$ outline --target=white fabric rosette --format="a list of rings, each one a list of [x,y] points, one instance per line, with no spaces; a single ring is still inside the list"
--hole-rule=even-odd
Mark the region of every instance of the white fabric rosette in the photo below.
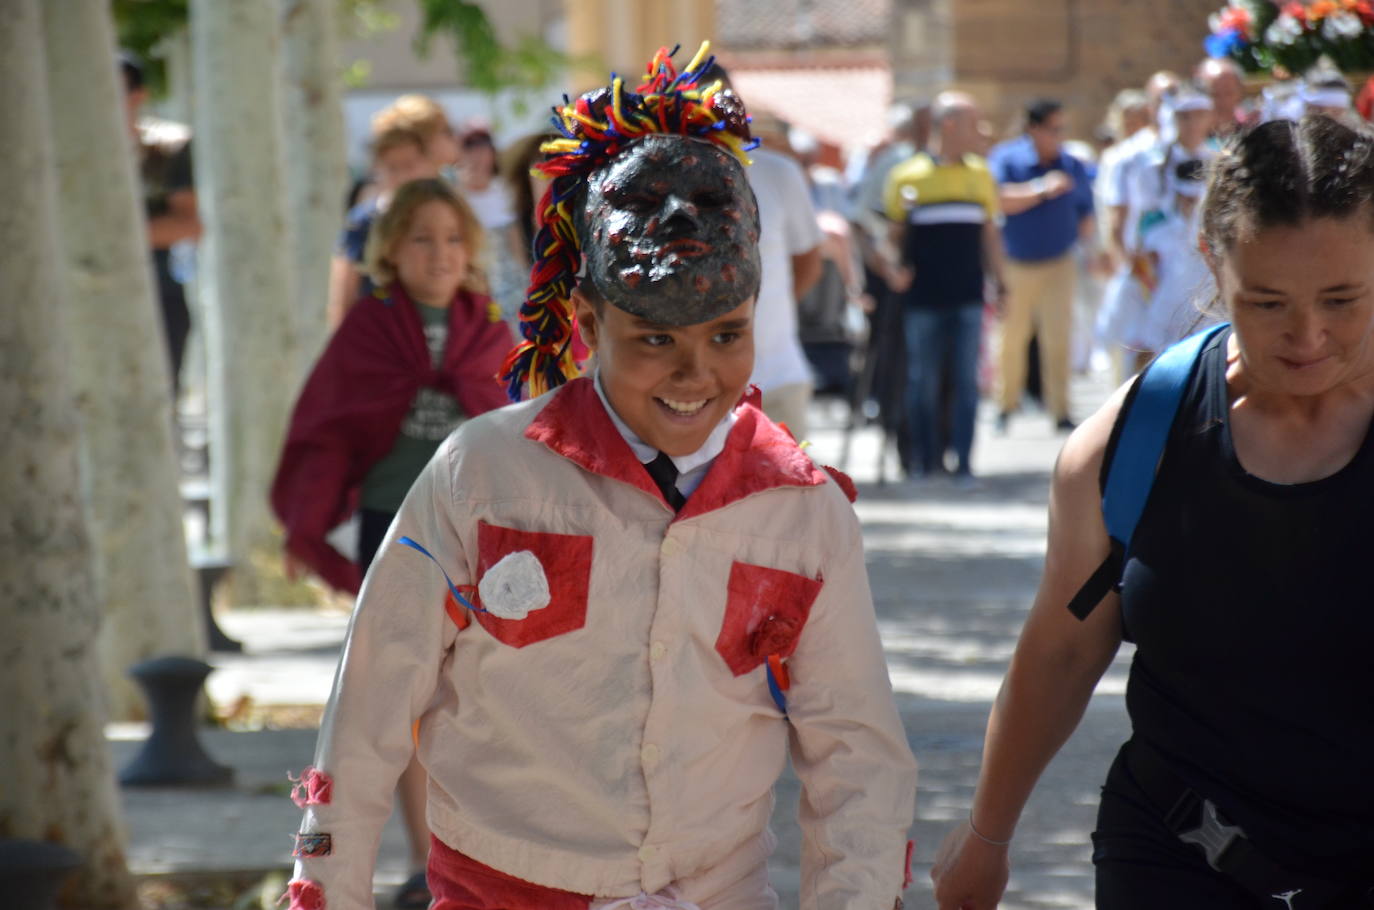
[[[527,550],[508,553],[485,573],[477,586],[482,608],[497,618],[509,620],[524,620],[530,612],[546,608],[551,602],[550,588],[542,565],[535,554]]]

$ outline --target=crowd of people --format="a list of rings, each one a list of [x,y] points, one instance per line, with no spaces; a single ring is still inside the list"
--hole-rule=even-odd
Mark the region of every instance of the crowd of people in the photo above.
[[[1097,368],[1127,378],[1168,345],[1211,321],[1199,305],[1213,298],[1216,288],[1194,241],[1208,164],[1228,137],[1263,117],[1299,117],[1308,110],[1342,118],[1357,117],[1350,88],[1337,73],[1323,72],[1247,99],[1241,72],[1231,61],[1208,58],[1186,79],[1166,70],[1117,95],[1090,142],[1066,139],[1069,112],[1051,98],[1028,104],[1018,133],[1000,143],[971,95],[942,91],[927,104],[894,105],[884,140],[837,163],[816,139],[761,108],[753,114],[754,134],[763,140],[748,174],[764,216],[762,307],[773,314],[759,340],[753,383],[762,390],[764,411],[805,440],[813,394],[838,396],[879,415],[913,487],[947,475],[956,489],[974,488],[973,447],[980,398],[996,402],[994,428],[1005,433],[1029,392],[1062,433],[1075,427],[1068,388],[1071,375]],[[438,176],[451,184],[474,212],[484,232],[479,281],[516,336],[546,180],[531,172],[550,133],[534,133],[499,150],[485,121],[454,127],[440,103],[420,94],[395,98],[371,120],[370,165],[352,186],[330,274],[326,321],[337,329],[351,305],[374,290],[366,262],[370,228],[403,183]],[[142,68],[128,55],[123,60],[131,132],[138,136],[156,275],[176,391],[191,320],[172,250],[199,237],[188,129],[143,113]],[[711,76],[729,86],[729,75],[717,64]]]
[[[788,757],[803,783],[802,907],[898,907],[910,874],[915,765],[890,693],[848,478],[816,466],[801,449],[814,392],[853,393],[858,357],[875,360],[875,398],[914,485],[948,473],[955,488],[972,488],[977,404],[995,372],[996,428],[1005,431],[1030,387],[1066,443],[1054,473],[1046,571],[988,723],[983,766],[968,818],[948,835],[932,870],[940,908],[995,908],[1008,881],[1008,847],[1026,800],[1124,640],[1137,644],[1126,697],[1134,732],[1107,773],[1093,847],[1099,907],[1355,907],[1374,903],[1367,680],[1360,552],[1374,404],[1374,148],[1340,79],[1325,73],[1248,100],[1237,68],[1208,59],[1187,79],[1166,71],[1117,96],[1095,144],[1066,140],[1068,112],[1052,98],[1030,103],[1018,134],[997,144],[972,95],[953,90],[893,113],[889,139],[840,169],[823,161],[817,141],[746,105],[705,51],[679,73],[662,52],[633,93],[616,80],[559,108],[556,129],[499,150],[485,125],[455,129],[433,99],[404,95],[373,119],[370,170],[351,195],[330,275],[329,343],[299,394],[270,498],[286,532],[287,568],[360,596],[313,766],[302,773],[292,908],[371,906],[372,855],[395,789],[415,871],[395,897],[397,907],[770,910],[771,788]],[[154,263],[197,232],[187,136],[138,124],[140,73],[126,63],[131,128],[141,145]],[[1097,361],[1120,370],[1121,390],[1078,426],[1069,376]],[[1105,493],[1128,461],[1146,490],[1124,532]],[[176,377],[186,318],[171,272],[158,278]],[[359,539],[343,553],[330,532],[356,512]]]
[[[1247,98],[1242,73],[1232,61],[1208,58],[1186,79],[1166,70],[1156,73],[1141,88],[1119,92],[1090,142],[1067,139],[1068,110],[1051,98],[1027,104],[1019,133],[999,143],[972,96],[957,91],[940,92],[929,105],[894,108],[888,140],[853,157],[846,172],[812,193],[820,209],[842,217],[862,276],[847,292],[870,313],[871,339],[866,355],[877,359],[875,396],[897,442],[905,475],[918,483],[949,472],[956,488],[974,487],[971,453],[979,398],[984,394],[996,403],[994,428],[1005,433],[1029,390],[1061,433],[1075,429],[1068,384],[1073,373],[1108,369],[1124,380],[1174,342],[1216,320],[1205,308],[1217,292],[1195,239],[1209,164],[1228,138],[1266,118],[1298,119],[1309,111],[1356,123],[1352,91],[1339,75],[1327,72],[1267,88],[1261,97]]]

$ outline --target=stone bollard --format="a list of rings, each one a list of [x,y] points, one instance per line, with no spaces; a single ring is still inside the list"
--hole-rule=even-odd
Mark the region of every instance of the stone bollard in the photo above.
[[[212,594],[219,582],[232,567],[232,561],[226,556],[216,554],[210,551],[193,551],[190,555],[190,562],[197,576],[201,605],[205,623],[209,651],[241,653],[244,647],[242,643],[227,636],[217,624],[212,608]]]
[[[66,877],[83,864],[81,856],[65,846],[48,842],[21,840],[0,840],[0,895],[4,896],[4,906],[10,910],[53,910],[57,893]]]
[[[186,657],[168,656],[142,662],[130,668],[129,673],[141,685],[148,700],[152,731],[139,753],[120,774],[120,783],[127,786],[201,785],[226,785],[232,780],[232,769],[216,763],[203,751],[196,734],[195,704],[202,684],[213,668],[201,661]]]

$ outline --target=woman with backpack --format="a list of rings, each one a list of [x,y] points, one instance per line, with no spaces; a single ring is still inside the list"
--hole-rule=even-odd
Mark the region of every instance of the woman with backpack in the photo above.
[[[1374,665],[1367,656],[1374,629],[1367,572],[1374,465],[1374,135],[1321,116],[1298,122],[1272,121],[1236,138],[1215,162],[1202,209],[1199,241],[1230,325],[1195,343],[1176,411],[1162,418],[1162,458],[1135,446],[1131,420],[1150,407],[1137,376],[1068,439],[1056,466],[1051,493],[1049,542],[1043,580],[989,720],[983,766],[968,820],[946,838],[932,870],[939,908],[994,908],[1008,883],[1008,850],[1019,815],[1041,772],[1076,727],[1094,687],[1125,639],[1137,645],[1126,696],[1133,732],[1106,776],[1093,843],[1099,908],[1341,908],[1374,906]],[[1144,507],[1132,531],[1108,535],[1115,503],[1102,489],[1120,459],[1144,460]]]

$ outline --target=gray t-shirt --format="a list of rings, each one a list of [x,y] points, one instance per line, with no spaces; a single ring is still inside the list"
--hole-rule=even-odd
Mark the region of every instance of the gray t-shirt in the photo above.
[[[378,511],[393,512],[398,510],[411,486],[443,440],[465,420],[466,416],[453,396],[429,387],[421,387],[401,424],[400,432],[390,452],[375,464],[363,481],[360,494],[360,507]],[[448,332],[449,311],[416,303],[424,328],[424,333],[434,366],[439,367],[442,363]]]

